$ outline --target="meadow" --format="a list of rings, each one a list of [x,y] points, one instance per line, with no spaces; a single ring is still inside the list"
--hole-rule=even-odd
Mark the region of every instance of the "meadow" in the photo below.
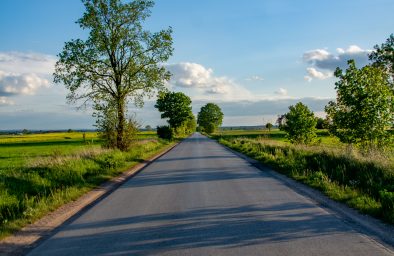
[[[330,136],[328,132],[324,130],[318,132],[319,142],[314,145],[293,145],[286,140],[285,133],[278,130],[269,131],[265,130],[253,131],[230,130],[217,133],[213,137],[223,144],[233,149],[249,156],[296,180],[304,183],[321,191],[334,200],[344,203],[361,212],[381,219],[394,225],[394,146],[388,147],[385,151],[371,150],[366,151],[340,142],[337,138]]]
[[[30,223],[62,205],[75,199],[105,181],[121,173],[137,163],[141,162],[172,144],[172,143],[157,139],[155,132],[139,132],[129,152],[124,152],[102,148],[100,140],[95,132],[88,132],[84,134],[80,132],[53,133],[18,135],[0,135],[0,238],[4,237],[25,225]]]

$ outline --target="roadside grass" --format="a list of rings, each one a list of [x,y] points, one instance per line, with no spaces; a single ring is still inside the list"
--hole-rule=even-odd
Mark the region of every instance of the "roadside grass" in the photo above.
[[[392,153],[382,154],[378,152],[361,152],[357,149],[334,143],[329,139],[319,145],[310,146],[300,145],[292,145],[283,140],[260,136],[250,137],[242,135],[231,134],[227,136],[222,134],[214,136],[219,142],[233,149],[249,156],[298,181],[302,182],[323,192],[332,199],[345,203],[361,212],[381,219],[394,225],[394,163]],[[249,136],[255,136],[252,132]]]
[[[76,199],[83,194],[107,180],[118,175],[122,172],[173,144],[162,140],[158,140],[155,133],[140,133],[129,152],[123,152],[116,150],[103,149],[100,145],[100,141],[95,134],[87,134],[85,138],[89,138],[89,142],[83,140],[82,135],[77,133],[32,135],[17,137],[4,136],[0,138],[0,239],[43,216],[50,211],[54,210],[64,204]],[[64,139],[65,135],[72,139]]]

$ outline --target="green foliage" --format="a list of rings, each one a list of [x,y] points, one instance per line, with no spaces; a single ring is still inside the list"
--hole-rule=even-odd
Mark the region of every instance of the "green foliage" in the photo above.
[[[381,201],[383,213],[383,216],[387,219],[392,220],[394,223],[394,187],[392,192],[385,190],[384,190],[380,192]]]
[[[394,34],[391,34],[387,40],[381,46],[377,45],[374,46],[374,50],[369,56],[369,60],[373,61],[373,65],[376,66],[384,68],[389,75],[391,75],[392,79],[391,83],[394,83]]]
[[[173,129],[169,126],[165,125],[167,126],[158,126],[156,130],[157,130],[157,134],[159,138],[165,139],[167,140],[171,140],[175,137],[175,133]]]
[[[191,100],[188,96],[181,92],[164,92],[160,93],[155,106],[161,113],[161,118],[168,118],[168,123],[170,124],[171,128],[176,129],[180,127],[189,120],[194,118],[192,113]]]
[[[81,28],[90,31],[87,40],[77,39],[66,42],[55,67],[54,82],[64,84],[69,91],[67,98],[71,102],[82,100],[84,104],[92,102],[96,105],[107,105],[113,107],[117,116],[116,121],[116,147],[124,151],[128,137],[124,137],[127,117],[126,108],[128,102],[132,101],[138,106],[143,105],[144,96],[153,96],[156,91],[165,89],[163,82],[170,79],[170,74],[161,63],[165,62],[173,54],[171,28],[154,33],[144,30],[142,24],[150,14],[150,9],[154,5],[153,1],[134,1],[126,3],[120,0],[83,0],[85,7],[85,13],[77,22]]]
[[[267,123],[265,126],[270,132],[273,126],[271,123]]]
[[[213,103],[209,103],[204,106],[203,106],[198,114],[197,121],[198,125],[206,132],[209,133],[207,130],[214,132],[217,128],[221,126],[223,118],[223,114],[219,106]]]
[[[328,150],[324,147],[283,144],[263,139],[227,138],[223,137],[219,137],[219,142],[271,166],[277,170],[293,178],[322,191],[330,197],[335,200],[341,201],[358,210],[376,217],[382,218],[388,222],[394,223],[394,186],[393,188],[394,181],[393,164],[378,160],[372,160],[375,158],[369,156],[360,158],[355,156],[353,152],[337,150]]]
[[[214,133],[216,128],[214,124],[212,123],[208,123],[204,129],[204,133],[205,132],[209,134],[210,134]]]
[[[100,105],[96,104],[96,111],[94,115],[96,118],[96,125],[98,132],[99,136],[103,141],[102,146],[106,148],[119,148],[123,150],[128,150],[136,136],[139,130],[139,125],[134,116],[131,116],[127,119],[123,119],[122,126],[123,127],[121,131],[119,129],[119,122],[116,108],[111,105]],[[120,132],[122,140],[118,142]]]
[[[284,115],[285,123],[280,126],[280,129],[287,133],[287,137],[291,143],[300,144],[309,144],[313,143],[316,139],[316,124],[317,122],[313,112],[309,110],[307,106],[306,106],[300,102],[294,106],[290,106],[289,109],[290,111]]]
[[[371,66],[366,66],[358,70],[353,59],[348,62],[349,67],[344,74],[341,69],[337,68],[335,75],[340,80],[336,83],[337,97],[336,102],[331,101],[325,108],[329,122],[329,128],[330,132],[339,138],[342,142],[360,144],[366,146],[381,146],[392,141],[392,135],[389,130],[394,121],[394,91],[389,82],[389,77],[387,73],[379,67]]]

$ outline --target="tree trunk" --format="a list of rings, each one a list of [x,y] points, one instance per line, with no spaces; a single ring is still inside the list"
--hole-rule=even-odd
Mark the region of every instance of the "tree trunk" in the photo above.
[[[123,151],[127,150],[127,144],[125,141],[124,132],[125,134],[124,128],[125,130],[125,100],[121,98],[117,100],[117,115],[118,119],[117,130],[117,148]]]

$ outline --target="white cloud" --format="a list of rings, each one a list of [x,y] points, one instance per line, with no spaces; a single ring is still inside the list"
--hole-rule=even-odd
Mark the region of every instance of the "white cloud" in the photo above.
[[[253,99],[253,94],[243,87],[239,85],[229,78],[224,76],[215,76],[213,69],[204,67],[205,66],[195,63],[184,62],[176,64],[171,64],[166,66],[167,68],[173,75],[171,79],[170,84],[179,88],[182,89],[192,90],[192,98],[195,100],[204,100],[202,99],[212,100],[217,99],[226,101],[227,100],[232,100]]]
[[[33,73],[25,74],[21,74],[5,73],[0,70],[0,96],[6,96],[21,95],[19,94],[26,95],[32,95],[40,88],[49,86],[49,82],[47,79],[39,77],[39,76]]]
[[[310,82],[314,79],[312,77],[308,76],[304,76],[304,80],[308,82]]]
[[[312,67],[306,68],[308,75],[303,78],[309,82],[314,78],[321,80],[324,80],[332,77],[333,75],[333,73],[331,72],[321,72],[316,69]]]
[[[262,81],[265,79],[262,77],[257,75],[253,75],[255,76],[252,76],[248,78],[244,79],[247,81]]]
[[[315,78],[320,80],[325,79],[332,77],[333,71],[338,67],[342,69],[346,68],[348,60],[353,59],[356,61],[356,65],[360,67],[365,66],[368,62],[368,54],[372,51],[367,49],[363,49],[356,45],[350,45],[347,49],[339,48],[336,49],[337,54],[331,53],[325,49],[317,49],[305,52],[303,55],[303,61],[312,66],[307,68],[308,75],[304,77],[305,80],[310,82]],[[318,71],[321,70],[325,70],[326,72]]]
[[[288,92],[287,90],[283,88],[280,88],[274,93],[281,96],[287,96]]]
[[[37,53],[13,52],[0,52],[0,70],[4,72],[13,73],[17,73],[21,74],[26,73],[33,73],[41,75],[50,75],[53,73],[55,64],[57,59],[56,56],[48,55]]]
[[[56,61],[56,56],[35,53],[13,52],[0,52],[0,95],[2,98],[2,102],[13,102],[8,97],[19,95],[33,95],[41,88],[48,88],[50,84],[51,76],[53,72]]]
[[[304,53],[303,57],[304,61],[310,62],[311,61],[321,61],[329,59],[332,56],[327,50],[323,49],[317,49],[315,50],[309,51],[305,53]]]
[[[14,102],[10,100],[6,97],[0,96],[0,106],[5,105],[14,105]]]

